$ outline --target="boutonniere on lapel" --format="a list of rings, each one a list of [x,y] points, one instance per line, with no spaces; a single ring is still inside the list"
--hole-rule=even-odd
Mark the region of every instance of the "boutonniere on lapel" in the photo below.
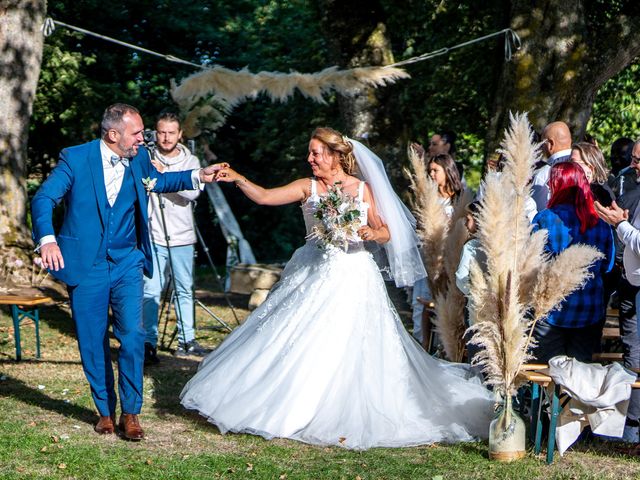
[[[148,195],[152,192],[157,182],[157,178],[150,179],[152,178],[148,177],[142,179],[142,182]]]

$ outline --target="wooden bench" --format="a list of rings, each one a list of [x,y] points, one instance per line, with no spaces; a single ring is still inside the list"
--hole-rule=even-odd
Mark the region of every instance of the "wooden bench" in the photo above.
[[[51,297],[41,296],[31,296],[5,295],[0,297],[0,305],[9,305],[11,309],[14,331],[16,358],[17,362],[21,360],[21,347],[20,322],[26,319],[32,319],[35,325],[36,341],[36,358],[40,358],[39,314],[38,307],[40,305],[52,302]]]
[[[623,352],[600,352],[592,354],[592,362],[621,362],[623,359]]]
[[[608,327],[604,327],[606,328],[603,328],[602,336],[602,340],[617,340],[621,338],[620,332],[619,328]]]
[[[548,465],[553,462],[555,447],[555,436],[558,417],[561,410],[560,401],[561,387],[553,383],[552,378],[545,373],[540,371],[549,367],[547,365],[539,364],[526,364],[522,366],[518,376],[521,380],[531,383],[531,402],[531,433],[535,454],[541,453],[542,421],[541,417],[543,398],[545,395],[550,396],[549,400],[551,406],[549,430],[547,444],[547,453],[546,460]],[[640,382],[637,378],[631,386],[634,390],[640,388]],[[553,390],[551,394],[546,394],[545,388],[551,385],[553,386]]]

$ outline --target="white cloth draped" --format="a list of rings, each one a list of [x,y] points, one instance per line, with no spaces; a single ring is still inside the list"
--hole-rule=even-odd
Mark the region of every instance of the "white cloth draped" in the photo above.
[[[560,413],[556,430],[556,442],[558,450],[561,455],[573,444],[585,426],[589,424],[594,434],[620,438],[623,434],[627,409],[631,392],[631,384],[636,381],[636,374],[626,370],[618,363],[608,365],[586,364],[566,356],[556,356],[549,360],[549,376],[570,395],[571,399]]]

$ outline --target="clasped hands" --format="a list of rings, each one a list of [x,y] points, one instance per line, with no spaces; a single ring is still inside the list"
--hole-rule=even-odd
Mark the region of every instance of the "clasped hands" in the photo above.
[[[243,178],[237,172],[232,169],[228,163],[224,162],[210,165],[202,169],[201,168],[200,180],[206,183],[223,181],[224,182],[233,182]]]
[[[207,183],[211,183],[217,181],[221,171],[231,168],[229,164],[225,162],[210,165],[201,169],[200,170],[200,181]]]

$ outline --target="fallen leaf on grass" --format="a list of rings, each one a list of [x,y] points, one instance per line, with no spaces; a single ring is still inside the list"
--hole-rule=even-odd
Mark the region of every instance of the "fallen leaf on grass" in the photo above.
[[[247,465],[246,471],[253,471],[253,464],[249,463],[245,464]]]
[[[45,446],[41,448],[40,451],[41,452],[45,452],[47,451],[47,447]]]
[[[191,456],[188,454],[183,454],[182,457],[183,460],[187,459]]]
[[[279,480],[287,480],[287,475],[288,474],[284,473],[279,476]]]
[[[235,473],[236,470],[234,469],[236,468],[230,467],[227,469],[227,473]]]
[[[53,443],[59,443],[60,439],[58,436],[54,435],[50,437],[52,438],[51,439]]]
[[[58,469],[66,469],[67,466],[65,465],[67,464],[61,463],[58,465]]]
[[[37,425],[35,421],[33,421],[29,423],[28,426],[33,427],[35,427]]]
[[[153,463],[151,459],[148,459],[144,462],[148,465],[151,465]]]

